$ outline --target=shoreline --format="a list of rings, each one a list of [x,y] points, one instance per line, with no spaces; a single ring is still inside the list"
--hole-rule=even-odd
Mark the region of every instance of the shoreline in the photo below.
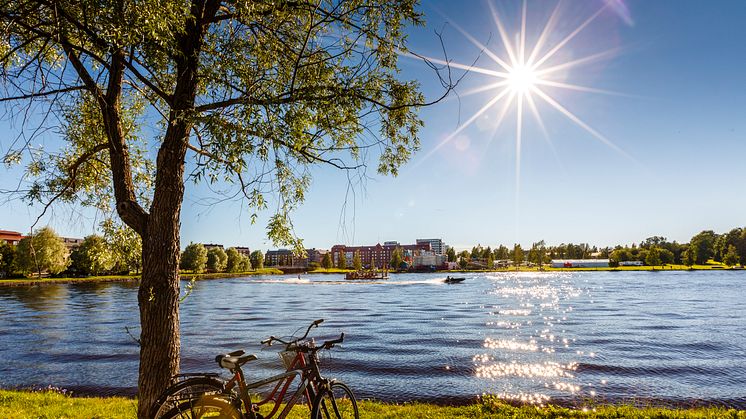
[[[689,272],[694,271],[726,272],[739,271],[746,272],[746,269],[740,267],[730,268],[719,265],[695,265],[691,267],[683,265],[667,265],[663,267],[639,266],[607,267],[581,268],[558,268],[546,267],[541,269],[536,267],[528,267],[486,270],[443,270],[432,272],[398,272],[390,271],[389,274],[402,274],[406,273],[421,274],[447,274],[452,273],[465,274],[484,273],[543,272],[625,272],[636,271],[659,272],[664,271],[668,272],[677,271]],[[35,279],[0,279],[0,287],[31,286],[58,284],[130,282],[139,282],[141,275],[112,275],[108,276],[94,276],[78,278],[70,277]],[[206,273],[200,274],[186,273],[180,274],[180,281],[196,281],[247,277],[261,275],[295,275],[273,268],[264,268],[260,270],[237,273]],[[318,275],[341,274],[353,271],[334,268],[328,270],[322,269],[303,272],[301,275]]]
[[[638,407],[628,404],[595,404],[591,403],[575,408],[547,405],[515,404],[489,395],[474,402],[459,406],[418,402],[388,403],[362,399],[357,401],[361,417],[375,417],[440,418],[499,418],[508,417],[529,419],[566,417],[579,418],[621,417],[638,418],[719,418],[726,417],[741,419],[746,419],[746,411],[726,407],[710,406],[692,406],[677,408],[662,407],[649,404]],[[39,391],[0,390],[0,416],[19,418],[55,417],[78,418],[103,417],[114,419],[135,417],[137,408],[137,399],[121,397],[73,397],[51,389]],[[290,411],[289,419],[308,417],[308,407],[299,404]]]

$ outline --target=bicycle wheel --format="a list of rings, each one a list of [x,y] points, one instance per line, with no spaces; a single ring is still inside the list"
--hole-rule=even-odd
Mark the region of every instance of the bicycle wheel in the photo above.
[[[313,407],[311,419],[359,419],[359,414],[356,400],[354,395],[348,386],[340,382],[331,382],[328,388],[321,390],[317,397]]]
[[[167,412],[161,417],[165,419],[242,419],[243,417],[239,409],[236,408],[232,402],[223,396],[215,395],[204,395],[195,399],[184,402]]]
[[[223,384],[220,380],[209,377],[193,377],[176,383],[168,388],[158,399],[151,410],[152,414],[150,415],[152,419],[158,419],[163,418],[166,414],[185,402],[198,399],[203,395],[221,394],[223,389]]]

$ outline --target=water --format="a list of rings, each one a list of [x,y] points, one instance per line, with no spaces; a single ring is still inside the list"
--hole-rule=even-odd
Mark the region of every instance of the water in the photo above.
[[[521,402],[577,405],[587,401],[649,403],[683,406],[716,404],[746,409],[746,271],[716,272],[613,272],[468,274],[465,283],[448,285],[439,274],[402,274],[381,282],[349,282],[336,275],[310,275],[302,279],[280,276],[202,281],[181,306],[182,370],[218,372],[214,355],[242,348],[261,357],[247,366],[249,378],[267,377],[281,369],[276,347],[263,351],[257,342],[271,335],[288,335],[319,317],[327,321],[312,333],[321,340],[346,332],[345,343],[322,357],[324,370],[350,384],[358,396],[396,402],[415,400],[455,403],[471,401],[486,393]],[[0,287],[0,388],[57,386],[78,394],[131,395],[136,392],[138,349],[133,337],[139,334],[135,284],[105,283],[15,288]]]

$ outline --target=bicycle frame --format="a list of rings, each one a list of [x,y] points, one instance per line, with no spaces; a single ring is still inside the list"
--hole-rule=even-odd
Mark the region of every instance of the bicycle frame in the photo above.
[[[254,382],[245,383],[245,376],[240,367],[235,369],[233,377],[225,384],[225,389],[229,390],[238,385],[240,399],[251,419],[256,418],[253,406],[261,406],[270,402],[274,402],[272,411],[263,417],[267,419],[274,418],[280,407],[290,387],[297,376],[301,376],[301,381],[297,390],[292,394],[285,407],[278,415],[276,419],[284,419],[296,404],[301,396],[305,394],[307,406],[311,409],[316,391],[313,384],[315,379],[320,378],[317,369],[307,362],[303,352],[296,351],[295,357],[284,373]],[[253,404],[249,390],[259,388],[277,381],[277,383],[269,395]]]

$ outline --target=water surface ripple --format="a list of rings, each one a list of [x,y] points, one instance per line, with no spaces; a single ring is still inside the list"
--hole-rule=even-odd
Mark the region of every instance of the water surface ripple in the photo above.
[[[387,281],[349,282],[336,275],[310,275],[302,279],[278,276],[199,281],[181,307],[182,367],[184,371],[218,371],[213,359],[216,354],[241,348],[257,353],[261,358],[249,365],[249,378],[259,378],[275,373],[280,366],[275,347],[264,351],[257,342],[270,335],[288,335],[317,317],[328,320],[315,332],[320,340],[344,330],[347,339],[341,347],[323,356],[325,370],[349,383],[361,397],[400,402],[412,400],[458,403],[473,400],[484,393],[519,402],[577,405],[586,401],[648,403],[684,406],[714,404],[746,409],[746,299],[743,290],[744,272],[568,272],[468,274],[465,283],[447,285],[440,274],[400,274]],[[82,394],[135,394],[139,351],[133,337],[139,333],[136,287],[131,284],[106,283],[53,285],[22,288],[0,287],[0,388],[58,386]]]

